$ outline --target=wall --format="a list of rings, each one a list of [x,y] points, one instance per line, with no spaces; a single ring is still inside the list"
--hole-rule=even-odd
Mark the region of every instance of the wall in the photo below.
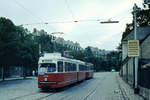
[[[2,79],[2,67],[0,67],[0,79]]]
[[[122,53],[122,61],[126,58],[128,54],[128,50],[127,41],[123,41],[122,44],[122,50],[123,48]]]
[[[132,88],[134,85],[134,59],[133,58],[129,58],[123,65],[122,71],[123,73],[123,78]]]
[[[131,57],[128,61],[128,82],[132,87],[134,83],[134,59],[132,58]]]
[[[23,68],[20,66],[8,66],[10,67],[5,67],[4,70],[5,78],[18,77],[24,76],[23,75]]]
[[[146,59],[150,59],[150,36],[146,38],[147,39],[143,41],[141,45],[141,56],[139,57]]]

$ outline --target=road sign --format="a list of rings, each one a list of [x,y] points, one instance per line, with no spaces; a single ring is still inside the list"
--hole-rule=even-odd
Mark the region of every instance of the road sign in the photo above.
[[[139,40],[128,40],[128,57],[135,57],[140,55],[139,52],[139,48],[140,50],[139,45]]]

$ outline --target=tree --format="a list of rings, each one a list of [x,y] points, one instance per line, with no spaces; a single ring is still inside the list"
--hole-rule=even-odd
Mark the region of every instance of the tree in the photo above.
[[[133,23],[129,23],[131,24],[126,24],[126,28],[122,35],[122,40],[128,35],[129,35],[131,31],[132,31],[134,27],[133,28]]]
[[[76,59],[83,61],[86,59],[85,56],[84,51],[80,50],[80,51],[73,50],[72,52],[72,56]]]
[[[15,65],[16,63],[15,59],[17,54],[15,53],[20,50],[19,49],[17,46],[18,42],[18,37],[15,33],[15,30],[16,28],[12,21],[6,18],[1,17],[0,20],[0,61],[1,59],[0,65],[3,67],[4,71],[6,67],[13,64]],[[4,81],[4,77],[5,77],[3,74],[3,79]]]
[[[145,9],[147,10],[143,9],[139,9],[139,11],[137,13],[137,25],[141,27],[145,26],[149,26],[150,24],[150,17],[149,19],[150,13],[150,9]]]
[[[19,26],[15,26],[12,21],[6,18],[1,17],[0,20],[0,57],[1,63],[0,61],[0,66],[2,66],[4,70],[3,81],[5,76],[6,71],[5,71],[8,66],[37,66],[38,64],[37,65],[39,55],[38,50],[38,46],[37,42],[32,39],[32,36],[27,29],[23,29],[25,28]]]
[[[54,51],[53,48],[53,43],[51,42],[52,36],[46,35],[47,34],[43,34],[39,36],[35,36],[35,41],[39,44],[41,45],[41,51],[43,52],[47,51],[45,52],[53,52]]]
[[[137,17],[137,26],[140,27],[146,26],[150,26],[150,16],[149,18],[150,14],[150,5],[148,9],[143,9],[139,7],[136,8],[138,9],[136,13]],[[131,31],[133,31],[134,27],[134,21],[132,21],[132,23],[126,25],[126,27],[125,32],[124,30],[122,37],[122,41],[129,33],[130,35]],[[133,16],[133,11],[132,14]]]

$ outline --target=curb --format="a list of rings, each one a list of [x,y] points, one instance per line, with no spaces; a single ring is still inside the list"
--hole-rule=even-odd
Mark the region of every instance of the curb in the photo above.
[[[121,92],[124,100],[144,100],[143,97],[139,96],[141,95],[134,94],[134,92],[133,88],[132,88],[124,81],[122,79],[118,74],[116,77],[116,78]]]
[[[24,77],[11,78],[5,78],[5,80],[4,81],[1,79],[0,78],[0,82],[9,81],[14,81],[12,80],[16,81],[14,80],[20,80],[32,79],[37,79],[37,77],[32,77],[34,76],[30,77],[27,77],[24,79]]]

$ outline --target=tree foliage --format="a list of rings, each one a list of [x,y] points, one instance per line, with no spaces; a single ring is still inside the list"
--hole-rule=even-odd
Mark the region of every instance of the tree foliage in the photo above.
[[[1,19],[0,17],[0,57],[1,63],[0,61],[1,66],[35,66],[37,65],[38,57],[38,46],[34,41],[31,34],[28,34],[28,31],[22,27],[18,26],[15,26],[11,20],[2,17]]]
[[[150,14],[150,8],[146,9],[144,9],[137,7],[137,9],[138,9],[136,13],[137,19],[137,26],[139,27],[150,26],[150,16],[149,18]],[[126,24],[126,27],[125,32],[124,30],[122,37],[122,41],[129,33],[130,35],[131,30],[132,32],[134,28],[134,21],[131,22],[133,23]],[[133,15],[134,15],[133,11],[132,14]]]
[[[0,57],[1,63],[0,61],[0,66],[19,66],[30,67],[32,70],[32,67],[38,68],[37,67],[39,56],[39,45],[41,45],[41,51],[44,52],[48,52],[50,53],[54,51],[54,45],[56,45],[57,51],[58,52],[68,51],[72,52],[72,56],[74,56],[74,58],[80,60],[93,63],[95,71],[107,70],[109,71],[113,66],[117,71],[119,67],[118,57],[118,53],[116,52],[111,53],[107,55],[108,56],[104,58],[102,57],[98,57],[94,56],[90,47],[85,48],[85,50],[82,50],[78,51],[67,48],[60,44],[55,43],[51,41],[52,37],[51,35],[45,34],[38,36],[33,36],[28,30],[23,28],[24,27],[14,25],[12,21],[6,18],[1,17],[0,20]]]

